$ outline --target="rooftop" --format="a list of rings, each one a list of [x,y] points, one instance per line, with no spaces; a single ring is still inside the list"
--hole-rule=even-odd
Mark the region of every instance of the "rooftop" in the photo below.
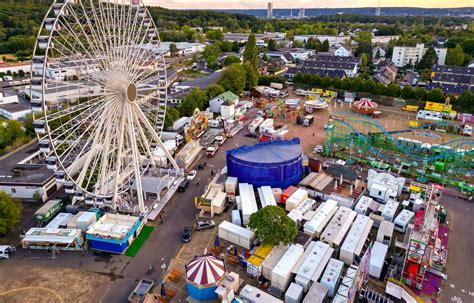
[[[116,214],[108,213],[103,216],[95,223],[88,229],[87,234],[96,237],[109,239],[111,238],[121,240],[127,236],[128,234],[139,221],[139,217]]]

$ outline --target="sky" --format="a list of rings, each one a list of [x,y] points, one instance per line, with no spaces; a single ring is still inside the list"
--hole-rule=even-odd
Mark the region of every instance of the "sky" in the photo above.
[[[149,5],[160,6],[172,9],[247,9],[266,8],[268,0],[218,0],[214,1],[210,0],[144,0],[145,4]],[[370,0],[366,1],[356,0],[321,0],[317,1],[313,0],[272,0],[274,8],[299,8],[303,7],[310,8],[318,7],[329,8],[356,7],[373,7],[378,6],[378,0]],[[474,6],[474,0],[454,0],[450,1],[442,0],[381,0],[381,7],[418,7],[437,8],[446,7],[469,7]]]

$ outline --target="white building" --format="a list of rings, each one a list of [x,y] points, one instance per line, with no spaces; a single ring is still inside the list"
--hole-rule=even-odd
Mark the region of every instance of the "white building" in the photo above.
[[[417,44],[415,47],[397,46],[394,47],[392,57],[392,62],[398,67],[403,67],[409,64],[414,65],[420,61],[426,52],[428,48],[423,44]],[[436,53],[438,57],[437,65],[444,65],[446,60],[447,50],[446,48],[435,48]]]
[[[294,60],[298,60],[303,61],[309,59],[309,57],[313,56],[316,52],[315,50],[298,48],[294,48],[289,51],[290,55],[292,56]]]
[[[344,57],[348,57],[352,55],[352,51],[351,51],[350,47],[349,47],[345,45],[342,45],[336,49],[334,54],[336,55],[334,56]]]
[[[62,101],[67,100],[75,99],[80,97],[95,96],[103,90],[99,85],[93,85],[87,81],[68,81],[70,82],[51,83],[47,83],[45,91],[45,98],[47,101],[48,105],[55,104]],[[27,86],[25,89],[25,95],[29,97],[34,100],[42,101],[42,92],[41,87],[34,87],[30,92],[30,87]]]
[[[178,55],[186,56],[187,55],[191,55],[195,53],[202,52],[204,51],[205,47],[205,45],[200,43],[178,42],[161,42],[161,49],[165,54],[165,56],[171,56],[170,47],[171,44],[175,44],[178,50]]]
[[[0,62],[0,73],[6,74],[9,72],[13,74],[22,71],[26,74],[30,73],[31,65],[30,63],[8,63],[1,61]]]
[[[239,100],[238,96],[229,91],[228,91],[210,100],[209,103],[211,112],[219,113],[221,117],[228,119],[233,119],[235,115],[235,108],[237,105]]]

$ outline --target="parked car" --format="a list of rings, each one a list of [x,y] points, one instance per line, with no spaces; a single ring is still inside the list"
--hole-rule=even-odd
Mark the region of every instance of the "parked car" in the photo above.
[[[186,178],[186,179],[190,181],[194,180],[197,174],[197,171],[195,170],[193,170],[189,172]]]
[[[212,220],[201,220],[195,223],[195,229],[200,231],[201,230],[211,229],[215,227],[215,222]]]
[[[206,167],[207,163],[208,162],[203,161],[198,164],[198,169],[201,170],[202,170]]]
[[[192,235],[192,231],[190,226],[186,226],[183,228],[182,237],[182,241],[185,243],[189,242],[191,239]]]
[[[314,148],[313,152],[316,153],[321,153],[323,152],[323,148],[322,145],[318,145]]]
[[[185,192],[191,182],[191,180],[187,179],[183,180],[179,185],[178,190],[180,192]]]

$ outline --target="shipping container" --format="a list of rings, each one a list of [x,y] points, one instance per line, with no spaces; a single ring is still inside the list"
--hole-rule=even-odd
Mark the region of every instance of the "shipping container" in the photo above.
[[[62,200],[58,199],[54,199],[56,200],[51,200],[42,205],[34,214],[34,217],[37,222],[41,224],[48,222],[60,211],[63,205],[63,204]]]
[[[242,213],[242,222],[244,226],[248,225],[249,223],[250,216],[254,213],[258,211],[258,209],[254,191],[252,185],[247,183],[240,183],[239,186],[239,192],[241,201]]]
[[[288,198],[285,203],[285,210],[289,212],[295,208],[306,199],[308,198],[308,193],[306,190],[299,188],[289,197]]]
[[[232,210],[231,215],[232,223],[239,226],[242,226],[241,216],[240,215],[240,211],[238,210]]]
[[[251,276],[257,278],[261,276],[262,272],[262,265],[267,256],[268,256],[274,247],[273,245],[267,244],[263,244],[259,246],[247,260],[247,273]]]
[[[272,191],[272,188],[269,186],[263,186],[259,188],[258,189],[258,193],[262,208],[268,206],[277,206],[276,201]]]
[[[331,219],[338,209],[337,202],[333,200],[328,200],[324,202],[319,206],[314,215],[309,221],[304,224],[304,232],[309,235],[313,238],[319,238],[323,230]]]
[[[280,203],[286,203],[286,201],[292,194],[298,190],[298,187],[292,186],[290,186],[284,190],[281,194],[281,199]]]
[[[342,274],[344,267],[344,262],[333,258],[331,258],[328,263],[326,268],[321,278],[320,283],[324,285],[328,288],[328,296],[332,298],[335,296]]]
[[[272,192],[274,196],[275,200],[277,204],[280,203],[282,203],[281,200],[282,191],[281,188],[272,188]]]
[[[377,241],[388,246],[389,247],[391,247],[393,235],[394,227],[394,223],[386,221],[382,221],[384,222],[381,222],[377,232],[376,242]]]
[[[357,213],[349,208],[343,207],[339,207],[338,211],[334,215],[330,222],[321,235],[321,241],[328,243],[331,247],[335,248],[339,248],[342,242],[357,214]]]
[[[373,224],[373,221],[368,217],[364,215],[359,214],[353,224],[344,242],[341,247],[339,259],[348,265],[351,265],[356,257],[361,257],[363,247],[369,239],[369,235]]]
[[[300,245],[296,244],[292,244],[285,253],[280,260],[273,269],[271,276],[271,282],[272,286],[279,289],[284,292],[287,288],[289,284],[293,277],[293,270],[296,265],[302,256],[304,252],[304,248]]]
[[[388,249],[388,246],[379,242],[374,242],[371,251],[371,255],[369,269],[369,275],[375,278],[380,279],[385,260]]]
[[[334,251],[329,245],[320,241],[313,241],[308,247],[304,253],[302,258],[300,259],[295,267],[295,271],[296,275],[295,282],[303,287],[304,291],[307,292],[310,287],[312,282],[318,281],[322,274]]]
[[[269,254],[265,259],[262,264],[262,274],[267,280],[271,280],[271,275],[274,268],[278,263],[281,259],[289,247],[285,246],[275,246]]]
[[[251,249],[255,238],[255,233],[252,231],[227,221],[223,221],[218,228],[218,236],[222,239],[230,242],[234,244],[247,249]]]
[[[285,294],[285,303],[300,303],[302,299],[303,295],[303,287],[295,283],[291,283],[288,289]]]

